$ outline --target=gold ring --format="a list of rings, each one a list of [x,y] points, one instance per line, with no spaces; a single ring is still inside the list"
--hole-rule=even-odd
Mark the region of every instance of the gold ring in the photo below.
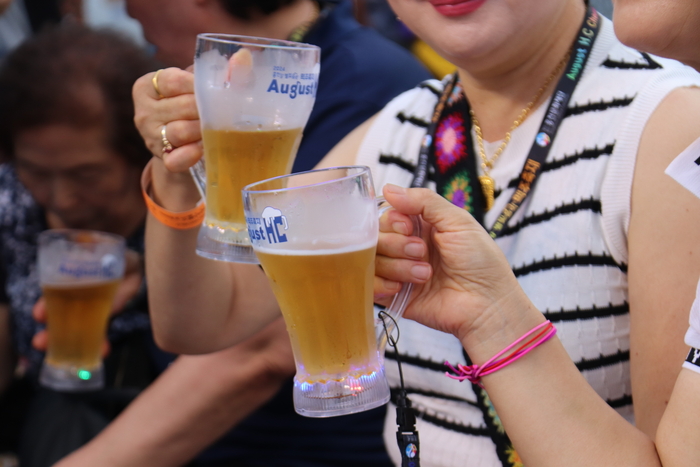
[[[166,125],[163,125],[161,129],[161,135],[163,147],[162,150],[162,155],[168,154],[168,153],[172,152],[173,148],[173,146],[166,136]]]
[[[158,95],[160,99],[164,98],[164,97],[159,90],[158,83],[158,76],[161,71],[163,71],[164,70],[161,69],[157,70],[152,79],[152,83],[155,91],[157,95]]]

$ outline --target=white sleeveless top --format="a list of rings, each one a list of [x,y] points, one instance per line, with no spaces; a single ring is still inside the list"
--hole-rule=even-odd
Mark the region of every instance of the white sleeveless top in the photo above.
[[[572,359],[596,392],[627,419],[633,421],[629,364],[629,319],[627,271],[628,254],[627,245],[631,189],[637,151],[643,128],[656,107],[673,88],[700,85],[700,74],[677,62],[643,54],[621,44],[614,35],[611,21],[603,19],[601,30],[534,189],[496,241],[508,259],[522,287],[533,302],[557,327],[558,335]],[[495,446],[486,432],[484,419],[471,386],[445,377],[443,362],[466,363],[460,342],[454,337],[402,319],[399,346],[407,390],[419,417],[417,426],[421,440],[421,462],[424,467],[451,466],[500,466]],[[378,116],[360,148],[356,162],[371,167],[378,193],[386,182],[408,187],[412,180],[421,141],[444,83],[432,80],[395,98]],[[525,122],[512,133],[512,139],[490,173],[496,184],[495,205],[485,216],[485,224],[490,228],[510,198],[547,107],[547,102],[532,112]],[[394,408],[391,403],[384,431],[387,448],[395,463],[399,465]],[[386,367],[392,388],[398,388],[398,367],[388,351]],[[491,154],[499,144],[494,142],[486,153]],[[429,173],[428,188],[436,189]]]

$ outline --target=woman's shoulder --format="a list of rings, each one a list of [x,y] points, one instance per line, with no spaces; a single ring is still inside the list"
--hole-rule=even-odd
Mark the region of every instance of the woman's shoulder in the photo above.
[[[679,86],[685,83],[700,83],[700,74],[692,68],[676,60],[661,57],[637,50],[622,43],[615,35],[611,20],[604,19],[601,31],[591,57],[594,67],[599,72],[594,75],[606,80],[609,85],[622,84],[641,92],[645,92],[661,83],[666,83]]]

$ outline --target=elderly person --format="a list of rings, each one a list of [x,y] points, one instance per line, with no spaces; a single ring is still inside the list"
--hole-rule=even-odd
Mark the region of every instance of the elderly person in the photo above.
[[[69,396],[38,387],[24,423],[20,456],[23,466],[49,465],[86,442],[113,419],[124,406],[156,377],[158,360],[166,355],[152,344],[145,291],[142,287],[143,228],[146,209],[140,193],[139,175],[148,159],[148,154],[132,122],[133,107],[129,99],[131,83],[140,75],[154,68],[157,64],[131,43],[111,34],[94,32],[75,26],[46,31],[28,40],[7,58],[0,71],[0,143],[10,162],[0,165],[0,267],[3,280],[0,295],[2,373],[0,380],[6,386],[12,377],[16,356],[30,380],[34,383],[44,355],[31,345],[41,326],[32,318],[32,311],[41,294],[36,272],[37,236],[42,230],[53,228],[77,228],[102,230],[126,237],[136,268],[121,289],[122,302],[109,327],[110,354],[106,361],[107,389],[83,397]],[[49,419],[60,420],[59,425],[47,423]]]

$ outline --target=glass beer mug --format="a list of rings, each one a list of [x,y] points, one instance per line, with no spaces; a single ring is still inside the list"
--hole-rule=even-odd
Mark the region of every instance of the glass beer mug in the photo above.
[[[291,341],[297,370],[293,392],[295,409],[299,414],[310,417],[326,417],[360,412],[385,404],[391,395],[384,372],[383,357],[386,337],[383,321],[374,316],[373,287],[379,216],[385,211],[378,208],[380,200],[376,197],[369,167],[352,166],[305,172],[266,180],[244,187],[243,195],[248,231],[255,252],[267,276],[281,309]],[[387,312],[395,319],[400,318],[412,286],[406,283]],[[420,224],[414,219],[416,230]]]
[[[48,348],[39,378],[41,384],[57,390],[74,391],[99,389],[105,384],[101,354],[114,297],[125,270],[125,240],[117,235],[95,231],[60,229],[43,231],[39,236],[38,263],[38,273],[47,313]]]
[[[201,123],[204,154],[204,160],[193,167],[191,172],[206,203],[205,219],[198,235],[197,253],[207,258],[234,262],[257,263],[248,238],[240,192],[243,187],[256,181],[290,173],[302,135],[314,103],[318,81],[320,50],[317,46],[287,41],[217,34],[200,34],[197,39],[194,67],[195,95]]]

